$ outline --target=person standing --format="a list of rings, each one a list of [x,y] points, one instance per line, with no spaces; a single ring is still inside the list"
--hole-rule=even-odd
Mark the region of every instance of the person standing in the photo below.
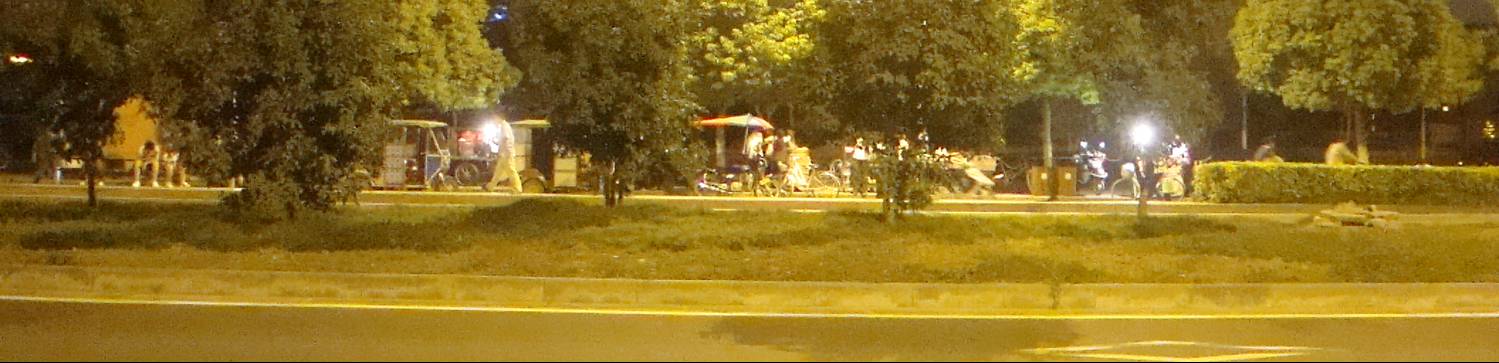
[[[37,137],[33,145],[33,160],[36,167],[33,183],[40,183],[45,179],[49,179],[53,180],[54,184],[60,184],[62,180],[61,173],[62,161],[60,155],[61,151],[58,146],[59,137],[50,131],[43,130]]]
[[[765,135],[759,130],[749,129],[745,139],[743,153],[748,159],[751,179],[748,180],[751,190],[758,191],[759,184],[763,181],[766,169],[765,160]]]
[[[868,179],[868,166],[870,159],[868,146],[866,146],[864,138],[860,137],[855,140],[854,146],[846,147],[845,151],[852,161],[850,177],[850,185],[854,194],[862,197],[865,191]]]
[[[796,189],[806,188],[808,185],[807,175],[808,171],[804,169],[805,159],[801,154],[803,151],[795,140],[795,132],[792,130],[786,130],[779,139],[781,144],[778,150],[783,150],[783,155],[778,158],[786,167],[786,174],[788,183]]]
[[[1192,195],[1193,189],[1192,185],[1195,171],[1195,165],[1192,158],[1190,145],[1181,139],[1183,138],[1179,135],[1175,135],[1169,149],[1171,154],[1170,157],[1177,168],[1175,171],[1183,189],[1181,192],[1183,197]]]
[[[1334,139],[1333,143],[1328,147],[1325,153],[1325,160],[1326,164],[1332,166],[1355,165],[1360,163],[1359,157],[1354,153],[1350,149],[1343,138],[1339,137]]]
[[[493,135],[486,135],[491,150],[495,157],[493,168],[493,174],[489,182],[484,185],[484,191],[494,191],[502,180],[508,180],[507,184],[511,189],[513,193],[519,193],[522,189],[521,179],[515,164],[515,136],[511,126],[506,120],[498,120]]]

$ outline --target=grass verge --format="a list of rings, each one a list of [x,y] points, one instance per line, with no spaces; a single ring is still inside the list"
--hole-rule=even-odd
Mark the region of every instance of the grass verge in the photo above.
[[[1411,226],[1394,231],[1327,229],[1265,221],[1171,217],[1139,223],[1131,216],[1017,216],[995,217],[921,216],[897,225],[881,224],[874,215],[848,213],[716,212],[637,204],[611,210],[580,202],[531,200],[504,207],[468,209],[410,208],[352,209],[271,224],[241,222],[214,206],[177,204],[107,204],[91,211],[80,204],[0,201],[0,263],[94,266],[297,271],[474,274],[520,276],[737,280],[984,283],[1003,282],[1132,283],[1343,282],[1499,282],[1499,225]]]

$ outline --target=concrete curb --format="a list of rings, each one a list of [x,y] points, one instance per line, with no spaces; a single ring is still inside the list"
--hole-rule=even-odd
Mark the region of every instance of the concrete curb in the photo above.
[[[687,312],[704,313],[849,314],[947,316],[1222,315],[1241,316],[1303,314],[1462,314],[1499,312],[1499,284],[1276,284],[1186,285],[1173,284],[1093,285],[1000,284],[988,285],[625,280],[498,277],[450,275],[408,275],[99,268],[41,266],[0,266],[0,295],[24,297],[256,303],[322,303],[403,306]]]

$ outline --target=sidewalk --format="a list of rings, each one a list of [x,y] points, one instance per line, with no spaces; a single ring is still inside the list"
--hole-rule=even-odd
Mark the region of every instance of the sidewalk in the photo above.
[[[1039,198],[1024,196],[1007,196],[994,200],[940,200],[926,211],[946,213],[1135,214],[1137,206],[1135,201],[1073,198],[1057,202],[1047,202]],[[765,209],[822,211],[879,210],[881,201],[871,198],[807,198],[652,196],[636,196],[627,199],[626,203],[644,202],[665,204],[686,208],[749,210]],[[459,192],[369,191],[360,195],[359,202],[364,205],[382,206],[391,205],[436,206],[501,206],[531,198],[568,199],[594,203],[600,198],[589,195],[518,195]],[[1150,212],[1161,214],[1279,215],[1310,215],[1331,207],[1326,205],[1278,204],[1223,204],[1188,202],[1150,202]],[[231,191],[221,188],[160,189],[107,186],[97,190],[102,199],[141,201],[215,202]],[[86,198],[86,189],[77,185],[62,186],[24,184],[0,184],[0,198]],[[1499,206],[1474,207],[1422,206],[1391,206],[1387,208],[1407,215],[1429,215],[1433,217],[1452,215],[1493,215],[1499,218]]]
[[[447,275],[399,275],[88,268],[44,266],[0,266],[0,298],[15,300],[67,300],[329,305],[419,309],[518,310],[606,313],[763,314],[805,314],[863,316],[915,316],[936,318],[1055,317],[1171,317],[1255,318],[1304,315],[1341,316],[1492,314],[1499,312],[1499,284],[1266,284],[1188,285],[1165,284],[1101,285],[990,284],[981,285],[782,282],[675,281],[527,278]]]

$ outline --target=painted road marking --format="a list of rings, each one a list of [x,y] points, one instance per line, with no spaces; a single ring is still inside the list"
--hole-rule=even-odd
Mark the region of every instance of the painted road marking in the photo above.
[[[367,303],[289,303],[165,300],[114,298],[82,298],[0,295],[0,301],[21,302],[123,305],[283,308],[366,310],[392,310],[456,312],[535,313],[593,315],[705,317],[800,318],[896,319],[903,320],[1048,320],[1052,321],[1103,320],[1276,320],[1299,319],[1499,319],[1499,312],[1481,313],[1380,313],[1312,314],[1190,314],[1168,315],[1123,314],[1038,315],[972,315],[845,313],[795,313],[646,310],[591,308],[499,307],[426,305]]]
[[[1287,358],[1307,355],[1322,351],[1322,349],[1307,347],[1285,346],[1240,346],[1197,342],[1175,341],[1144,341],[1121,344],[1094,346],[1082,346],[1032,349],[1022,351],[1033,355],[1090,359],[1150,362],[1228,362]],[[1138,354],[1124,352],[1136,348],[1157,348],[1159,347],[1177,347],[1200,348],[1223,351],[1221,354],[1190,356],[1182,356]]]

